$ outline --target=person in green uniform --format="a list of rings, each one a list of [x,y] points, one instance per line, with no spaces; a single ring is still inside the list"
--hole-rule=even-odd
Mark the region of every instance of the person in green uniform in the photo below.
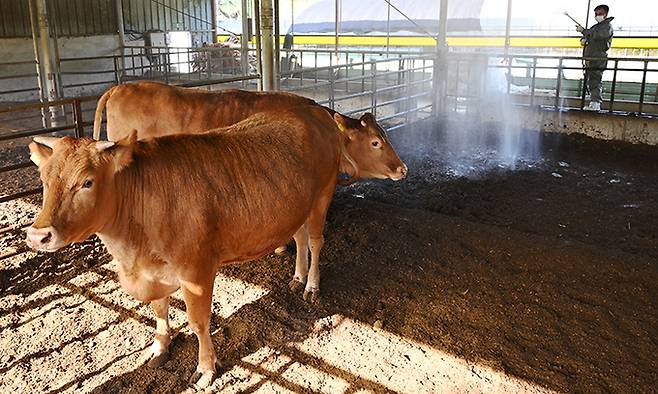
[[[610,22],[615,18],[608,16],[609,8],[607,5],[599,5],[594,9],[596,24],[587,29],[578,24],[575,29],[583,35],[581,42],[584,46],[583,54],[585,66],[585,76],[591,99],[589,105],[584,110],[597,111],[601,109],[602,97],[602,76],[607,64],[607,52],[610,48],[613,35],[613,28]]]

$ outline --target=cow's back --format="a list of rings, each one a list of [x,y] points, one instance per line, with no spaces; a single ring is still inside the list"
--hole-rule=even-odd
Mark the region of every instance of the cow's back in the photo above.
[[[279,111],[298,106],[316,104],[313,100],[292,94],[281,92],[249,92],[235,89],[212,92],[198,89],[188,89],[152,82],[141,82],[116,86],[106,104],[108,139],[116,141],[124,137],[133,129],[137,129],[139,139],[182,133],[187,134],[201,133],[211,129],[232,125],[256,113],[270,111]]]

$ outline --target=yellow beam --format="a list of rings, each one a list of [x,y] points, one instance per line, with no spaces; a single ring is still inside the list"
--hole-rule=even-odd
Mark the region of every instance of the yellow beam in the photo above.
[[[544,37],[518,36],[511,38],[511,47],[569,48],[580,48],[579,37]],[[460,47],[504,47],[504,37],[448,36],[447,41],[449,46]],[[615,37],[612,42],[612,48],[658,49],[658,37]],[[339,46],[386,46],[387,40],[386,36],[345,36],[339,36]],[[436,39],[429,37],[397,36],[391,36],[389,42],[390,46],[409,47],[423,47],[436,45]],[[295,35],[294,42],[298,45],[334,45],[334,36],[328,35]],[[225,41],[229,35],[217,35],[218,42]],[[283,44],[283,35],[280,39]]]

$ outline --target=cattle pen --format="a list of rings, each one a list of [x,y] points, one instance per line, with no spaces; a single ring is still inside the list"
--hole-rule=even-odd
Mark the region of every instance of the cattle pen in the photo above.
[[[485,11],[495,0],[439,1],[365,1],[380,13],[362,21],[351,19],[352,1],[247,0],[228,2],[205,0],[98,0],[83,18],[75,0],[0,0],[0,234],[0,391],[35,393],[452,393],[655,392],[658,381],[658,63],[652,31],[614,41],[602,82],[604,95],[601,111],[584,111],[589,100],[580,48],[572,48],[574,36],[554,38],[513,31],[525,19],[512,13],[512,0],[500,0],[502,35],[487,37]],[[221,266],[214,278],[209,331],[217,359],[215,376],[207,387],[194,386],[200,342],[188,318],[186,300],[181,289],[170,295],[168,315],[171,335],[167,358],[158,368],[150,365],[158,318],[150,304],[128,295],[118,273],[120,266],[97,235],[52,252],[35,251],[26,245],[26,234],[43,208],[43,181],[28,145],[36,137],[91,138],[98,98],[110,87],[151,81],[212,94],[232,89],[286,92],[308,97],[329,110],[362,121],[371,113],[383,130],[377,137],[391,146],[405,164],[404,180],[364,179],[336,187],[327,215],[320,261],[321,291],[314,302],[292,283],[298,257],[296,242],[250,262]],[[188,216],[191,179],[177,186],[180,202],[168,215]],[[157,119],[158,109],[140,103],[134,109]],[[413,11],[422,4],[437,14],[426,20]],[[185,238],[185,228],[169,228],[173,240]],[[108,139],[106,114],[102,116],[101,140]],[[266,217],[284,218],[281,212],[255,212]],[[535,41],[560,46],[545,51]],[[145,216],[164,214],[145,206]],[[196,163],[217,158],[195,156]]]

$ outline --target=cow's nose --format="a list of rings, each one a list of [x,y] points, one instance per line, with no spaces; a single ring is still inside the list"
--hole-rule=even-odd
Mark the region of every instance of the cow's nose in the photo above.
[[[29,227],[27,231],[27,240],[28,245],[34,248],[38,248],[46,246],[53,238],[52,234],[53,234],[51,227],[39,228]]]
[[[398,173],[402,175],[401,176],[403,179],[407,174],[408,169],[406,165],[407,164],[403,164],[403,165],[398,167],[397,170]]]

